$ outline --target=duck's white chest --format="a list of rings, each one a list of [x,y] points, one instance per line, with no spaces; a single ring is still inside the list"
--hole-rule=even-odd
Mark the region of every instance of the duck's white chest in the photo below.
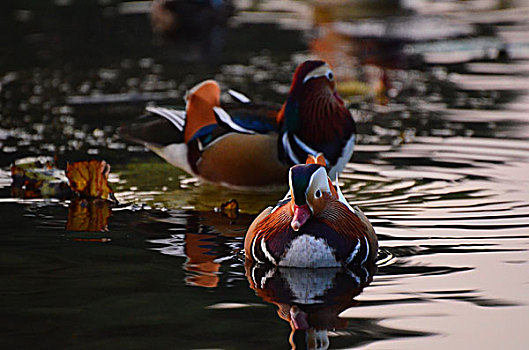
[[[185,144],[178,144],[170,144],[166,146],[162,147],[155,147],[151,145],[148,145],[148,148],[152,150],[171,164],[183,170],[189,174],[194,175],[194,173],[189,164],[187,160],[188,146]]]
[[[341,265],[336,259],[334,251],[326,242],[323,238],[319,238],[309,235],[301,235],[293,240],[279,262],[280,266],[311,268],[326,267],[336,267]]]

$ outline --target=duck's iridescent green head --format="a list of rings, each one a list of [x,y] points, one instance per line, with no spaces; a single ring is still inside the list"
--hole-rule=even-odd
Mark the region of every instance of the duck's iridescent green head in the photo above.
[[[289,184],[292,197],[291,204],[291,208],[293,215],[291,226],[296,231],[313,215],[317,214],[320,208],[322,207],[321,202],[325,193],[330,194],[331,192],[327,174],[325,167],[319,164],[305,164],[301,165],[296,165],[291,168],[289,174]]]

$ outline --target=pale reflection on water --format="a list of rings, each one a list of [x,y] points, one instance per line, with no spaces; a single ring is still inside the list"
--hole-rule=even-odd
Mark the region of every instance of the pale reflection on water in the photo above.
[[[340,2],[266,2],[251,4],[243,1],[226,29],[213,61],[203,55],[204,42],[186,39],[176,43],[161,43],[152,37],[145,14],[122,10],[142,5],[49,5],[25,9],[10,3],[0,5],[0,28],[11,25],[0,37],[15,54],[0,48],[0,263],[3,282],[0,287],[1,348],[243,348],[276,349],[313,340],[331,348],[402,349],[444,348],[527,349],[529,342],[529,183],[529,6],[526,1],[471,1]],[[297,61],[318,56],[334,64],[341,94],[354,112],[359,132],[354,156],[339,179],[346,198],[365,211],[379,235],[381,250],[376,273],[333,271],[312,273],[272,270],[247,272],[241,253],[244,232],[256,213],[284,196],[284,190],[259,193],[234,191],[198,182],[137,146],[119,140],[114,131],[121,122],[141,113],[146,102],[179,103],[186,89],[202,79],[211,77],[260,101],[281,103]],[[89,156],[106,158],[113,166],[110,180],[122,205],[112,208],[107,232],[67,231],[69,203],[52,200],[22,200],[10,198],[9,162],[22,156],[58,153],[61,163]],[[101,26],[92,37],[70,26],[81,11]],[[232,198],[237,199],[243,213],[236,219],[225,218],[212,209]],[[310,328],[309,321],[322,323]]]

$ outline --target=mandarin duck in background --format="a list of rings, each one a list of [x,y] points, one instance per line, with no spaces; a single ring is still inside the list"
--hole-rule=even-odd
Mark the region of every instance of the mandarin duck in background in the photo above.
[[[336,189],[327,175],[322,155],[315,157],[309,156],[306,164],[296,165],[291,168],[289,174],[290,191],[274,208],[269,207],[262,211],[250,226],[245,237],[244,248],[246,258],[254,262],[281,266],[310,268],[344,266],[358,266],[375,261],[378,251],[378,241],[374,230],[367,218],[357,207],[351,207],[343,195],[336,180]]]
[[[336,91],[333,73],[324,61],[306,61],[297,67],[287,99],[280,108],[253,104],[244,94],[229,90],[230,95],[238,102],[220,106],[220,87],[215,81],[207,80],[192,88],[186,95],[186,110],[161,107],[147,107],[148,115],[143,117],[144,122],[122,127],[119,132],[122,138],[141,143],[172,164],[197,177],[207,181],[232,187],[251,188],[261,188],[267,186],[281,186],[291,166],[302,162],[310,155],[323,154],[328,165],[330,175],[334,176],[342,171],[352,154],[355,140],[356,127],[351,114]]]

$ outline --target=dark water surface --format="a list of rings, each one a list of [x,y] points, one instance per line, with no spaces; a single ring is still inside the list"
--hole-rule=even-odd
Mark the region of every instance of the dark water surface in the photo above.
[[[411,349],[529,349],[529,7],[528,1],[439,1],[335,2],[241,2],[227,25],[182,35],[174,44],[153,36],[146,11],[148,3],[109,1],[3,1],[0,8],[0,348],[139,349],[163,348],[282,349],[319,342],[321,348]],[[245,266],[240,252],[245,230],[257,212],[281,197],[284,191],[254,194],[201,184],[137,145],[127,144],[114,135],[119,124],[140,114],[148,102],[179,104],[186,89],[205,78],[213,78],[260,101],[283,102],[295,65],[310,57],[324,58],[334,66],[341,93],[354,111],[359,133],[355,154],[340,178],[345,197],[365,211],[380,237],[380,259],[376,266],[355,271],[282,269],[269,271]],[[11,197],[9,165],[16,159],[36,155],[59,156],[59,163],[95,157],[113,164],[110,181],[121,204],[111,209],[107,231],[89,232],[66,230],[76,203],[48,199],[24,200]],[[233,222],[213,210],[232,197],[237,199],[243,213]],[[311,330],[293,332],[288,320],[307,321]]]

